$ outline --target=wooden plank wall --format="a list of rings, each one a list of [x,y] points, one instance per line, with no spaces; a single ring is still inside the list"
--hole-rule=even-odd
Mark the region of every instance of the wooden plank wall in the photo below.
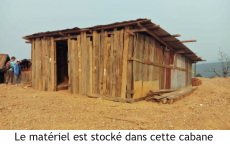
[[[55,48],[54,38],[52,37],[48,37],[44,38],[37,38],[34,40],[32,40],[31,56],[32,66],[32,78],[31,76],[32,86],[33,88],[39,90],[49,91],[53,91],[55,90],[54,85],[55,84],[54,79],[54,68],[55,58],[53,57],[56,57],[55,52],[56,49]]]
[[[132,50],[133,37],[126,32],[122,29],[120,30],[114,29],[114,34],[108,35],[107,31],[102,30],[99,34],[97,31],[93,31],[93,37],[86,37],[85,32],[73,39],[68,39],[69,71],[69,92],[72,93],[85,95],[88,93],[92,93],[112,96],[125,98],[127,97],[126,90],[128,86],[127,85],[129,82],[129,89],[132,90],[132,85],[130,80],[132,76],[127,80],[128,74],[127,69],[132,67],[128,61],[128,55]],[[130,28],[126,28],[127,31]]]

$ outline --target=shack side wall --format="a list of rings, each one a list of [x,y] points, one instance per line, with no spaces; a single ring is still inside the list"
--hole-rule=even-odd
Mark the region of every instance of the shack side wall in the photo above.
[[[156,40],[152,37],[140,33],[136,33],[134,37],[134,52],[133,57],[141,61],[133,61],[133,83],[134,93],[133,97],[134,99],[138,98],[145,97],[150,90],[167,89],[181,88],[186,86],[191,85],[191,72],[188,72],[188,70],[191,70],[191,61],[180,54],[175,53],[175,51],[167,48],[163,46]],[[181,68],[180,70],[176,69],[167,68],[163,66],[157,66],[151,65],[151,61],[155,64],[168,66],[172,66]],[[146,62],[149,63],[150,64],[146,64]]]

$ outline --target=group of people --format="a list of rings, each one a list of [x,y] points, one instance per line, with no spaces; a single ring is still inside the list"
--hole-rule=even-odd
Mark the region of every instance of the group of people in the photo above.
[[[7,62],[6,64],[7,74],[8,76],[6,82],[7,85],[9,81],[11,78],[11,86],[13,83],[13,77],[15,77],[15,84],[16,86],[20,84],[21,78],[21,72],[22,74],[21,67],[20,62],[21,62],[18,58],[15,63],[15,59],[16,59],[13,55],[13,57],[11,57],[11,61]]]

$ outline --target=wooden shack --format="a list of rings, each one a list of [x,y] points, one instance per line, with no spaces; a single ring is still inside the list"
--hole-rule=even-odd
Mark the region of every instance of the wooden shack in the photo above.
[[[5,82],[6,76],[5,77],[6,69],[6,64],[10,59],[8,54],[0,54],[0,84]]]
[[[31,83],[31,60],[27,59],[23,59],[22,61],[21,59],[21,65],[20,63],[22,72],[21,77],[21,82],[24,83]]]
[[[98,97],[102,96],[117,101],[123,101],[141,98],[145,96],[151,90],[179,88],[191,85],[192,63],[199,61],[203,61],[201,57],[197,57],[190,49],[183,44],[185,42],[194,42],[194,40],[181,41],[177,39],[180,35],[172,35],[167,32],[158,25],[152,23],[150,19],[139,19],[135,20],[122,22],[105,25],[101,25],[82,29],[78,28],[38,33],[23,37],[27,43],[31,43],[32,79],[32,88],[47,91],[57,91],[59,87],[66,86],[70,93],[86,95]]]

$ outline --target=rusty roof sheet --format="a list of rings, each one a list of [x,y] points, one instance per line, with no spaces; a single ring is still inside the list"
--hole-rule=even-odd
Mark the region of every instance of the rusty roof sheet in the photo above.
[[[6,65],[7,60],[10,60],[9,56],[7,55],[9,54],[0,54],[0,71],[4,69],[5,67],[5,63]]]
[[[145,22],[140,24],[144,25],[142,26],[146,26],[157,25],[153,23],[152,23],[150,19],[137,19],[135,20],[125,21],[121,22],[117,22],[105,25],[99,25],[91,27],[85,28],[81,28],[81,29],[77,27],[71,29],[59,30],[49,32],[43,32],[30,35],[23,37],[23,38],[28,40],[29,39],[46,36],[49,36],[60,35],[60,32],[64,34],[72,33],[77,32],[95,30],[99,30],[102,28],[112,28],[120,25],[121,27],[122,25],[124,26],[128,24],[134,24],[140,22]],[[180,41],[175,37],[171,37],[163,38],[159,37],[164,41],[167,42],[168,45],[175,49],[185,49],[185,53],[187,53],[191,54],[190,56],[186,56],[186,54],[182,54],[186,57],[194,61],[202,61],[202,59],[197,57],[198,56],[194,53],[186,46],[183,43],[179,42],[168,42],[171,41]],[[152,32],[158,36],[158,37],[162,35],[172,35],[163,29],[164,28],[159,27],[158,29],[150,30]]]

